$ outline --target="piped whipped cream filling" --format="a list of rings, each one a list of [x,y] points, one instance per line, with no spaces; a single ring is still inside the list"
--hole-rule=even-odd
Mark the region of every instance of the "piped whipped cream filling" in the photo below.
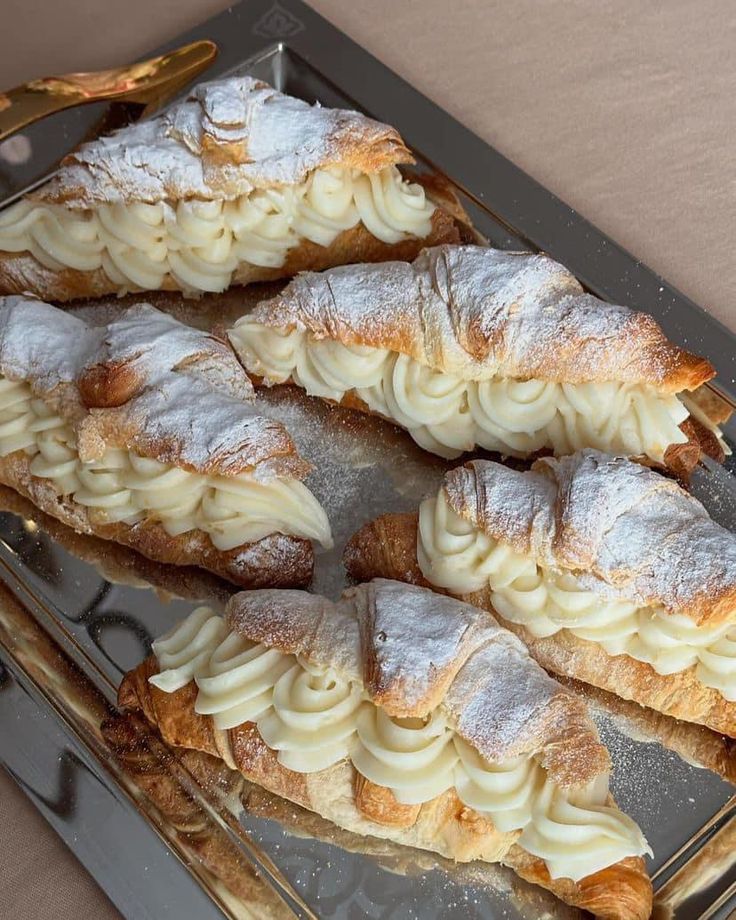
[[[728,702],[736,702],[736,622],[712,626],[698,626],[687,616],[668,613],[662,608],[642,608],[627,600],[599,594],[582,586],[574,573],[544,569],[530,557],[516,552],[508,545],[480,531],[450,508],[442,489],[437,498],[426,499],[420,507],[417,555],[422,574],[433,584],[460,595],[490,588],[491,604],[502,618],[526,628],[536,638],[548,637],[566,629],[575,636],[598,644],[610,655],[625,655],[650,665],[658,674],[672,675],[694,667],[697,679],[705,686],[717,690]]]
[[[493,376],[482,380],[465,380],[427,367],[405,355],[383,349],[318,339],[303,329],[270,328],[245,316],[228,332],[232,343],[249,372],[264,378],[269,385],[291,380],[310,394],[338,402],[351,391],[373,411],[407,429],[415,441],[425,449],[449,459],[479,446],[507,455],[522,457],[550,448],[558,456],[586,447],[633,456],[646,456],[661,464],[667,446],[688,441],[679,426],[688,416],[688,410],[675,395],[658,393],[653,387],[614,382],[571,384]]]
[[[314,496],[302,482],[289,479],[262,481],[247,473],[227,477],[195,473],[120,449],[108,449],[101,460],[86,462],[80,461],[72,428],[42,400],[34,397],[27,383],[0,377],[0,458],[21,450],[31,457],[30,471],[33,476],[48,481],[59,495],[67,496],[86,508],[93,519],[100,524],[122,523],[133,525],[143,520],[159,522],[169,535],[176,536],[195,530],[204,531],[218,550],[227,551],[277,533],[312,539],[327,547],[332,545],[330,526],[324,511]]]
[[[391,166],[371,175],[348,168],[332,167],[315,171],[300,185],[253,191],[233,200],[100,204],[86,211],[23,200],[0,213],[0,251],[29,252],[44,266],[54,272],[69,268],[81,271],[103,270],[110,280],[123,289],[160,289],[169,275],[187,292],[218,292],[228,288],[239,265],[244,263],[269,268],[282,267],[290,250],[305,240],[328,247],[340,233],[362,223],[372,235],[387,243],[395,243],[409,236],[423,238],[430,234],[433,208],[420,185],[405,181],[396,166]]]
[[[522,831],[517,843],[546,862],[553,877],[583,878],[627,856],[650,852],[640,830],[632,820],[608,805],[608,775],[581,789],[564,791],[553,783],[535,757],[523,755],[500,762],[491,762],[455,733],[441,707],[424,718],[394,718],[372,703],[361,684],[328,666],[317,666],[300,658],[250,641],[229,628],[210,608],[199,608],[152,647],[161,671],[149,681],[164,692],[174,692],[194,680],[198,688],[195,712],[212,717],[217,728],[226,730],[251,721],[285,768],[307,775],[350,759],[357,772],[375,784],[390,789],[399,803],[420,805],[454,787],[461,801],[492,821],[500,832]]]

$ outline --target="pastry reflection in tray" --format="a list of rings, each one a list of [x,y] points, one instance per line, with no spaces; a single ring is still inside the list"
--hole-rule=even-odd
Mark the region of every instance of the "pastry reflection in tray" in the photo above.
[[[360,836],[341,829],[326,820],[251,783],[208,754],[169,747],[134,714],[113,717],[103,724],[103,733],[114,755],[138,788],[145,793],[170,824],[176,827],[193,853],[234,897],[252,902],[250,878],[241,874],[249,868],[238,848],[222,830],[208,821],[201,807],[182,789],[180,767],[190,775],[210,798],[236,815],[240,814],[250,836],[276,838],[283,831],[287,839],[281,849],[281,863],[289,874],[298,874],[300,890],[308,903],[319,902],[319,911],[326,916],[349,913],[352,898],[363,912],[370,903],[370,916],[402,915],[401,904],[409,910],[415,902],[415,884],[407,886],[401,879],[411,878],[418,884],[435,886],[445,906],[469,899],[466,917],[482,917],[483,892],[509,897],[521,917],[567,920],[584,917],[583,913],[568,906],[499,865],[484,863],[456,864],[425,851],[419,851],[376,838]],[[315,850],[315,842],[369,859],[348,864],[351,871],[334,873],[337,852]],[[472,907],[473,899],[480,906],[476,914]],[[334,876],[325,881],[323,873]],[[264,910],[263,917],[273,916]]]
[[[125,546],[85,534],[81,534],[43,512],[26,499],[11,489],[0,485],[0,513],[16,515],[3,523],[3,539],[20,557],[24,566],[46,581],[58,586],[63,580],[63,567],[54,550],[55,543],[75,557],[93,566],[105,582],[146,589],[155,588],[164,598],[175,597],[193,600],[203,599],[225,601],[235,589],[226,582],[202,569],[158,563]]]
[[[566,677],[556,676],[556,680],[583,698],[594,712],[598,710],[610,716],[618,729],[632,740],[642,743],[657,743],[677,754],[682,760],[693,766],[710,770],[731,784],[736,785],[736,740],[719,734],[701,725],[678,720],[605,691]]]

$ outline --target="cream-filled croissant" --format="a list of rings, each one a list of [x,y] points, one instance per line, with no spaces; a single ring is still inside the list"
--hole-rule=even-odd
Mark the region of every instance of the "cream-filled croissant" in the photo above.
[[[230,600],[224,619],[201,607],[154,645],[152,656],[124,678],[118,696],[122,707],[141,711],[169,743],[214,754],[252,781],[351,830],[438,852],[456,860],[501,862],[572,904],[604,917],[646,918],[651,908],[651,888],[641,856],[649,850],[638,826],[618,810],[608,791],[610,760],[584,704],[553,681],[528,656],[521,642],[479,610],[429,590],[381,580],[346,591],[337,603],[305,592],[265,590],[238,594]]]
[[[586,450],[566,458],[537,460],[530,471],[518,472],[489,461],[476,461],[448,472],[439,494],[425,500],[418,514],[388,515],[373,522],[354,535],[345,553],[348,570],[359,579],[381,576],[428,584],[479,605],[522,638],[535,659],[546,669],[589,683],[680,719],[699,723],[736,738],[736,536],[714,522],[700,503],[671,479],[626,459]]]
[[[250,403],[253,389],[229,346],[213,336],[199,332],[142,303],[106,325],[95,326],[38,300],[13,296],[0,299],[0,481],[21,493],[41,509],[78,531],[121,542],[157,561],[200,566],[243,586],[302,585],[310,580],[313,564],[312,540],[331,545],[330,526],[321,505],[301,481],[309,470],[282,424],[259,415]]]
[[[54,178],[0,214],[0,293],[33,293],[45,299],[60,300],[155,289],[179,290],[189,294],[221,291],[232,285],[289,276],[303,269],[317,269],[352,261],[414,257],[423,242],[436,243],[459,238],[453,217],[430,201],[421,185],[404,180],[396,165],[414,161],[396,130],[353,111],[322,108],[285,95],[250,77],[232,77],[196,86],[187,98],[162,114],[86,144],[65,159]]]
[[[423,251],[414,261],[343,267],[295,278],[280,295],[259,305],[230,329],[229,337],[249,373],[269,384],[290,382],[319,397],[377,414],[405,427],[420,446],[449,459],[476,447],[523,458],[542,451],[562,455],[587,446],[687,469],[697,464],[701,449],[722,459],[723,441],[701,403],[687,396],[715,374],[710,364],[670,343],[652,317],[604,302],[586,292],[567,270],[545,255],[506,252],[478,246],[443,246]]]

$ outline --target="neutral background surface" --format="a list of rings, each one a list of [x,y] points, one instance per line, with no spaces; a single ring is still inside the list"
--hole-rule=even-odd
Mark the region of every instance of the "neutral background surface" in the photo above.
[[[736,234],[736,5],[727,0],[452,0],[311,0],[318,11],[732,328],[736,330],[734,238]],[[116,4],[87,0],[1,0],[0,86],[5,87],[45,74],[99,68],[130,61],[229,5],[221,0],[131,0]],[[5,836],[0,852],[0,879],[5,915],[21,920],[52,915],[58,920],[90,916],[100,920],[117,915],[99,890],[0,771],[0,824]]]

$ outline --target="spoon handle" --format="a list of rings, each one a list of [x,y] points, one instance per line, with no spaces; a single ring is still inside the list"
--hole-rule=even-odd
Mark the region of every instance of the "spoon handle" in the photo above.
[[[217,46],[211,41],[203,40],[185,46],[163,55],[125,67],[90,73],[78,73],[34,80],[5,92],[0,92],[0,141],[17,131],[46,116],[77,105],[106,100],[122,100],[144,104],[150,109],[157,107],[173,96],[213,61],[217,53]]]

